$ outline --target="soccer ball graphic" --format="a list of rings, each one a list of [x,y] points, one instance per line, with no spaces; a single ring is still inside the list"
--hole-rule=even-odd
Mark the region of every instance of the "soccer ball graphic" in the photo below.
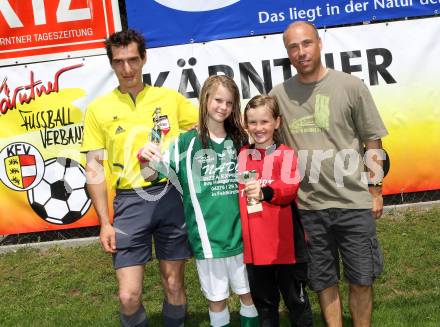
[[[59,157],[50,159],[45,162],[45,171],[43,177],[40,183],[27,192],[29,202],[32,208],[41,218],[50,223],[59,225],[70,224],[78,220],[87,212],[91,205],[91,201],[86,189],[86,178],[84,168],[77,162],[68,158]]]

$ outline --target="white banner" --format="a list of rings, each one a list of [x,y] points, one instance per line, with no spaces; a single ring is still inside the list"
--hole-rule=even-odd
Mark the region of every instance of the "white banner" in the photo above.
[[[323,43],[323,60],[328,66],[358,76],[369,86],[389,132],[389,136],[384,139],[384,144],[391,157],[391,170],[385,181],[385,194],[440,189],[440,173],[436,167],[440,159],[440,81],[440,66],[438,62],[440,55],[440,44],[437,40],[440,33],[440,17],[425,19],[319,30]],[[146,80],[156,84],[178,89],[188,97],[196,97],[203,82],[210,75],[216,73],[225,73],[234,77],[242,92],[243,104],[254,95],[270,90],[275,85],[295,74],[295,69],[290,66],[284,47],[281,33],[276,35],[260,36],[152,49],[148,51],[148,59]]]
[[[92,57],[0,68],[0,179],[0,234],[8,234],[96,225],[97,219],[84,192],[83,157],[79,152],[83,129],[82,121],[86,106],[93,99],[117,87],[117,80],[112,72],[106,56]],[[438,63],[440,44],[436,41],[440,32],[440,18],[320,30],[324,46],[322,59],[328,66],[351,73],[363,79],[370,89],[390,134],[383,141],[391,159],[391,170],[385,181],[384,192],[388,194],[440,189],[440,174],[436,163],[440,161],[440,67]],[[295,74],[286,56],[281,34],[151,49],[147,51],[147,64],[144,69],[144,81],[176,89],[196,102],[202,84],[209,75],[226,74],[233,76],[241,91],[243,106],[253,95],[270,91],[273,86]],[[57,181],[74,185],[69,188],[75,191],[75,199],[68,194],[59,194]]]

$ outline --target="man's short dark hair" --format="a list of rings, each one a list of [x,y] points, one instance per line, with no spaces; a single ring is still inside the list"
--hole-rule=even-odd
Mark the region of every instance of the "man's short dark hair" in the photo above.
[[[132,29],[128,29],[123,31],[113,33],[106,39],[105,44],[107,55],[111,64],[113,57],[112,50],[112,46],[117,47],[125,47],[129,44],[133,42],[137,44],[139,54],[142,60],[145,58],[146,49],[145,44],[145,39],[142,34]]]

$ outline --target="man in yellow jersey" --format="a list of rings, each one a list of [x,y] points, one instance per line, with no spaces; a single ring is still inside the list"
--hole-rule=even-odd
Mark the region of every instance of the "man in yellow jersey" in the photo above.
[[[183,130],[194,126],[197,120],[197,110],[187,99],[177,92],[166,88],[143,85],[142,69],[146,62],[145,40],[142,35],[132,30],[113,33],[106,41],[106,48],[110,63],[119,81],[119,86],[109,93],[94,100],[87,108],[84,125],[84,137],[82,151],[87,152],[87,170],[88,190],[100,221],[100,240],[104,251],[112,254],[119,288],[121,326],[148,326],[148,319],[142,303],[142,289],[145,264],[152,258],[152,238],[154,238],[156,256],[159,260],[161,278],[165,295],[163,306],[164,325],[168,327],[183,326],[186,312],[186,298],[184,286],[184,261],[192,255],[187,238],[180,193],[165,179],[147,182],[141,174],[141,165],[137,158],[137,152],[149,139],[154,120],[162,125],[162,142],[164,147]],[[106,160],[112,185],[117,190],[114,202],[114,220],[112,225],[110,220],[103,160]]]

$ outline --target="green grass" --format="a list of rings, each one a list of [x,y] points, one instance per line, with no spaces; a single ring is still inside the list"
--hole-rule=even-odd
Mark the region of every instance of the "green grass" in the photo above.
[[[110,257],[102,252],[97,244],[84,247],[62,249],[54,248],[44,252],[30,249],[26,249],[13,253],[0,255],[0,326],[118,326],[118,305],[116,281]],[[440,209],[434,209],[423,212],[408,211],[402,214],[388,215],[378,221],[378,232],[385,258],[385,271],[375,285],[375,299],[373,321],[373,326],[440,326]],[[186,271],[186,284],[189,302],[189,315],[186,326],[209,326],[206,301],[200,292],[194,262],[189,260]],[[152,327],[161,326],[161,315],[162,291],[158,275],[157,262],[151,262],[147,267],[144,289],[144,300]],[[234,296],[230,301],[230,306],[233,326],[239,326],[238,317],[239,302]],[[316,326],[323,326],[315,294],[310,293]],[[343,284],[344,319],[349,327],[350,319],[347,304],[347,288]],[[283,308],[282,316],[283,326],[288,326]]]

